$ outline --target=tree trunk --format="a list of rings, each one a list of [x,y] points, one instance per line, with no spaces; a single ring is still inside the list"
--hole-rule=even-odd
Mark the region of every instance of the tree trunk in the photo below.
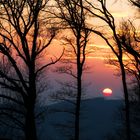
[[[77,94],[76,107],[76,111],[75,114],[76,112],[75,125],[75,140],[79,140],[80,130],[80,113],[81,99],[81,77],[79,77],[78,80],[78,89]]]
[[[80,42],[80,34],[78,34],[77,41],[77,94],[76,105],[75,116],[76,114],[75,119],[75,140],[79,140],[80,138],[79,139],[80,135],[80,113],[81,99],[82,90],[82,86],[81,82],[82,83],[81,79],[82,75],[82,69],[80,59],[81,59],[81,55]]]
[[[35,122],[34,111],[34,104],[31,100],[29,104],[28,104],[26,116],[25,125],[25,136],[26,140],[37,140],[36,126]]]
[[[25,130],[26,140],[37,140],[36,124],[35,119],[35,111],[34,113],[35,109],[36,95],[36,81],[34,72],[35,70],[35,64],[33,60],[31,64],[30,63],[29,76],[29,85],[28,96],[26,104],[27,113],[26,115]]]
[[[126,127],[126,132],[127,140],[131,140],[131,136],[130,123],[130,108],[129,101],[128,90],[126,80],[126,76],[124,66],[121,60],[120,63],[122,76],[122,80],[124,93],[125,103],[125,117],[126,121],[125,119]]]

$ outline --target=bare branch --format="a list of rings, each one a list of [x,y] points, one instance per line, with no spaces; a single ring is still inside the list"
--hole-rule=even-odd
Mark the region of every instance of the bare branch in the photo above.
[[[59,57],[59,58],[54,59],[56,60],[51,59],[51,62],[47,64],[46,64],[40,68],[36,71],[36,75],[43,70],[49,66],[55,64],[59,61],[60,61],[60,60],[62,57],[64,53],[65,49],[64,48],[62,53]]]

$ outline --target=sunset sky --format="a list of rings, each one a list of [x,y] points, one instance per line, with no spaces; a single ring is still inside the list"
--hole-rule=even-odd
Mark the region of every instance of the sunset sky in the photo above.
[[[115,76],[116,73],[117,75],[117,71],[115,67],[105,64],[105,59],[109,56],[114,57],[109,53],[111,53],[111,49],[104,43],[105,42],[95,35],[92,36],[94,36],[92,41],[94,42],[89,45],[91,46],[95,46],[98,48],[93,55],[93,59],[91,59],[89,64],[92,65],[92,74],[94,75],[90,76],[93,78],[93,85],[91,91],[96,91],[93,93],[98,94],[95,96],[102,96],[101,91],[102,93],[103,89],[108,87],[112,89],[113,93],[111,98],[113,98],[118,99],[123,98],[123,90],[120,77]],[[116,2],[111,1],[107,1],[108,3],[108,8],[111,13],[114,17],[117,24],[118,25],[122,20],[126,20],[128,19],[133,20],[137,15],[136,9],[130,5],[127,0],[119,0]],[[100,23],[100,20],[97,20],[97,25],[99,21]],[[93,65],[92,63],[93,61]]]
[[[139,93],[139,43],[138,39],[140,31],[138,27],[140,22],[140,18],[136,8],[127,0],[36,0],[28,1],[14,0],[9,1],[1,1],[0,12],[0,56],[1,60],[0,65],[0,86],[1,90],[0,97],[0,109],[1,116],[0,139],[6,138],[33,140],[45,140],[43,139],[64,140],[70,139],[79,140],[98,140],[124,138],[128,140],[132,132],[139,136],[138,131],[139,126],[133,120],[138,119],[138,103],[140,102]]]
[[[103,97],[102,92],[105,88],[111,88],[113,92],[113,93],[111,96],[111,98],[122,98],[123,96],[123,91],[121,83],[120,77],[115,76],[116,72],[117,74],[116,68],[105,63],[105,61],[109,56],[114,57],[111,52],[111,50],[101,38],[94,34],[91,34],[89,43],[88,44],[87,48],[94,48],[95,50],[90,54],[87,57],[86,65],[90,66],[89,73],[84,74],[83,78],[84,83],[90,83],[89,85],[87,97],[89,95],[94,97],[99,96]],[[116,24],[119,25],[119,24],[122,20],[131,19],[131,20],[135,18],[137,16],[136,9],[130,5],[127,0],[120,0],[116,1],[107,1],[107,6],[112,15],[114,16]],[[49,53],[54,54],[52,55],[59,56],[61,53],[62,48],[62,43],[63,41],[59,42],[61,41],[57,38],[56,38],[50,48]],[[105,23],[103,23],[98,19],[92,18],[94,19],[90,19],[89,22],[91,25],[96,26],[100,23],[100,25]],[[61,38],[66,33],[62,33],[58,35]],[[54,50],[55,48],[55,51],[51,51]]]

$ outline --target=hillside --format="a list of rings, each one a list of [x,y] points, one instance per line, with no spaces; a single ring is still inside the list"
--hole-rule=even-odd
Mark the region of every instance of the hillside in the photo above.
[[[82,100],[81,123],[81,140],[104,140],[106,136],[107,135],[114,132],[116,127],[118,127],[118,123],[116,115],[117,115],[117,111],[122,102],[121,100],[109,100],[102,98],[95,98],[91,99],[87,99],[83,101]],[[72,135],[73,131],[72,125],[73,119],[72,115],[66,112],[56,112],[56,110],[63,110],[67,109],[72,110],[72,106],[65,102],[60,102],[62,103],[57,103],[52,105],[47,108],[49,108],[45,118],[40,129],[39,135],[39,139],[42,140],[46,140],[43,138],[46,138],[50,140],[68,140],[70,139],[66,136],[68,133],[69,137]],[[68,124],[72,126],[70,128],[64,126]]]

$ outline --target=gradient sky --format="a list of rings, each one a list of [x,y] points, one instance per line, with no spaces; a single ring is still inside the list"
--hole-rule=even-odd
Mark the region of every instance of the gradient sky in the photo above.
[[[117,77],[113,74],[116,74],[115,68],[110,66],[111,67],[107,66],[104,62],[104,58],[105,60],[107,56],[108,57],[111,51],[109,47],[98,37],[95,34],[94,37],[92,41],[93,43],[89,44],[92,46],[95,46],[100,49],[96,51],[92,61],[88,64],[92,65],[92,76],[90,75],[91,76],[90,79],[92,78],[93,83],[91,84],[93,85],[90,90],[91,90],[90,93],[92,93],[92,91],[96,91],[94,93],[95,96],[102,96],[101,93],[103,89],[108,87],[112,89],[113,90],[113,94],[111,98],[122,98],[123,96],[123,90],[120,77]],[[137,16],[136,9],[130,5],[127,0],[119,0],[116,2],[112,1],[114,0],[107,1],[107,2],[109,10],[114,17],[117,24],[123,20],[129,19],[133,19],[135,18],[134,15]],[[98,22],[100,22],[99,20]],[[93,61],[93,65],[92,63]]]
[[[93,34],[92,34],[88,47],[95,47],[95,45],[97,49],[89,56],[88,55],[87,64],[90,68],[89,71],[91,72],[84,74],[83,78],[83,82],[88,84],[89,82],[89,88],[87,88],[87,96],[93,97],[102,96],[102,92],[104,88],[111,88],[113,91],[113,95],[110,97],[115,99],[122,98],[123,96],[123,91],[121,82],[120,77],[116,77],[114,74],[116,73],[114,67],[106,65],[104,62],[104,58],[105,60],[111,52],[110,48],[106,45],[104,41],[97,36]],[[132,8],[132,6],[126,1],[128,0],[119,0],[116,2],[115,2],[112,0],[108,0],[108,8],[109,10],[115,18],[115,20],[117,23],[118,24],[121,20],[126,19],[133,19],[135,14],[136,17],[136,9]],[[60,55],[62,47],[58,40],[56,38],[50,48],[49,53],[53,54],[54,55]],[[57,74],[52,76],[55,78],[52,79],[57,79],[56,77],[59,77],[58,79],[63,79],[65,77],[63,76],[62,75],[63,78],[61,78]],[[95,23],[95,20],[90,20],[90,23],[94,22],[94,25],[98,24],[99,20],[95,19],[97,20]],[[63,36],[63,34],[60,35]],[[56,51],[51,51],[54,50]]]

